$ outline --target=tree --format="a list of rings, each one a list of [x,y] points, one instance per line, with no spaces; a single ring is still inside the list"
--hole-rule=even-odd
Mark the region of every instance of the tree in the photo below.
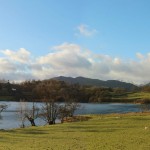
[[[2,112],[8,108],[8,105],[4,104],[1,104],[0,107],[0,115],[1,113]]]
[[[35,104],[35,102],[32,103],[32,107],[29,106],[29,103],[23,100],[22,101],[21,99],[20,104],[18,111],[18,115],[20,119],[21,123],[21,127],[23,127],[24,129],[25,125],[25,121],[26,119],[30,122],[31,126],[36,126],[35,122],[35,118],[36,120],[39,116],[39,109]]]
[[[49,124],[55,124],[55,120],[59,117],[62,121],[65,116],[73,116],[74,113],[78,105],[74,102],[76,102],[79,96],[79,86],[73,85],[68,85],[61,81],[51,80],[45,80],[37,85],[35,89],[33,90],[34,96],[35,94],[38,99],[42,100],[42,106],[40,114],[40,117],[44,120]],[[62,106],[57,102],[61,100],[63,100],[65,103],[66,104]]]
[[[55,121],[58,115],[58,109],[59,109],[57,101],[60,97],[60,94],[59,94],[61,90],[62,83],[58,81],[53,80],[49,80],[39,84],[38,85],[34,90],[34,95],[35,95],[42,100],[43,103],[42,104],[41,112],[40,113],[40,117],[50,125],[51,124],[55,124]]]
[[[53,124],[55,124],[55,121],[58,115],[58,111],[59,109],[58,104],[53,101],[47,99],[46,98],[44,102],[43,100],[43,104],[41,110],[40,117],[50,125]]]
[[[25,113],[25,116],[27,119],[31,124],[31,126],[36,126],[35,122],[35,118],[36,120],[39,116],[39,109],[35,104],[35,102],[32,102],[32,107],[30,108],[31,107],[27,107],[27,109]]]
[[[73,117],[75,112],[80,106],[80,104],[76,102],[71,102],[67,104],[67,106],[69,113],[68,111],[69,115],[68,113],[69,117]]]
[[[59,110],[59,116],[58,114],[60,121],[61,119],[61,123],[65,122],[64,121],[64,119],[65,117],[67,121],[67,117],[73,117],[74,113],[80,106],[78,103],[73,102],[71,103],[65,103],[64,105],[60,105]]]
[[[61,121],[62,124],[64,122],[64,118],[68,119],[66,118],[68,117],[70,113],[67,105],[65,103],[64,105],[60,105],[59,109],[59,113],[58,116]]]

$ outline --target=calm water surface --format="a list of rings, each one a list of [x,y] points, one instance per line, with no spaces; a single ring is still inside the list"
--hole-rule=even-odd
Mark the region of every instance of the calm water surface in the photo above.
[[[121,103],[109,103],[97,104],[85,103],[81,103],[81,107],[74,113],[77,114],[99,114],[116,113],[122,113],[133,112],[137,112],[141,111],[140,106],[139,104],[135,104]],[[21,123],[18,116],[17,111],[20,106],[19,102],[0,102],[0,104],[4,104],[4,103],[8,105],[8,107],[6,111],[2,112],[1,116],[0,117],[0,129],[8,129],[21,127],[20,126]],[[45,123],[43,120],[39,119],[37,119],[36,121],[35,119],[36,125],[45,125]],[[37,103],[37,104],[40,108],[42,104],[41,103]],[[30,124],[26,121],[25,124],[28,125]],[[31,105],[31,103],[28,104]]]

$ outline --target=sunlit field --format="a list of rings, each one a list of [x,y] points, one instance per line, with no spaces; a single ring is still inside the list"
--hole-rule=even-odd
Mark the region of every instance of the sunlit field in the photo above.
[[[126,96],[130,99],[139,99],[146,98],[150,98],[150,93],[148,92],[134,92],[136,93],[131,93]]]
[[[133,103],[137,101],[138,100],[149,99],[150,97],[150,93],[148,92],[128,92],[130,93],[126,93],[115,95],[112,96],[112,102],[124,102],[122,103],[126,102],[130,102]]]
[[[74,122],[70,123],[59,124],[50,126],[36,127],[31,127],[23,129],[5,130],[0,130],[0,149],[3,150],[62,150],[118,150],[150,150],[150,114],[146,113],[141,114],[130,114],[122,115],[118,114],[110,115],[103,115],[91,116],[90,115],[91,119],[87,121]]]

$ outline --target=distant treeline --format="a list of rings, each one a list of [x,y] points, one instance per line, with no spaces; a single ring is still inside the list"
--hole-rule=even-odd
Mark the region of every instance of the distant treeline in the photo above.
[[[92,86],[88,85],[70,84],[63,81],[53,80],[55,79],[48,79],[50,80],[37,81],[33,80],[29,81],[25,81],[19,84],[7,82],[1,82],[0,85],[0,96],[2,100],[4,98],[10,100],[20,101],[20,99],[24,99],[27,101],[40,101],[46,98],[52,99],[59,102],[69,101],[84,102],[111,102],[116,95],[122,94],[127,92],[131,92],[123,88],[111,88]],[[140,91],[150,91],[150,87],[142,87],[133,90]]]

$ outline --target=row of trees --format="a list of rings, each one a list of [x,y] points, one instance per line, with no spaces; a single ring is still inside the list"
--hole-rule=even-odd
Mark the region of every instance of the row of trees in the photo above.
[[[29,107],[28,102],[27,102],[23,100],[21,101],[20,102],[20,106],[18,110],[18,114],[21,122],[21,127],[25,127],[25,120],[28,120],[30,122],[31,126],[36,126],[35,120],[38,118],[40,118],[44,120],[47,124],[52,125],[50,124],[55,124],[56,119],[60,119],[61,121],[61,123],[63,123],[65,118],[69,117],[73,117],[75,111],[79,106],[79,104],[77,103],[56,103],[53,101],[45,100],[41,105],[41,107],[38,107],[35,102],[32,102],[32,106],[30,105]]]
[[[84,85],[74,84],[70,84],[66,83],[63,81],[54,80],[50,79],[51,80],[36,81],[34,80],[22,82],[23,83],[18,84],[6,82],[4,83],[0,83],[0,96],[6,96],[8,99],[8,96],[12,98],[11,100],[19,101],[20,99],[24,99],[28,101],[34,101],[32,100],[40,101],[44,98],[41,94],[44,89],[45,93],[43,94],[47,94],[51,95],[51,97],[55,98],[56,101],[63,102],[69,99],[66,97],[68,97],[72,96],[71,100],[81,102],[87,102],[85,103],[92,102],[110,102],[117,96],[119,96],[127,93],[128,91],[124,88],[112,88],[100,87]],[[145,90],[145,91],[149,90],[148,87],[144,87],[146,88],[136,89],[139,90]],[[36,92],[39,91],[41,92]]]
[[[68,101],[83,102],[104,102],[111,101],[113,89],[109,88],[100,87],[86,86],[82,86],[78,84],[68,84],[62,81],[52,80],[46,80],[44,81],[36,81],[32,82],[28,81],[25,82],[20,85],[22,90],[21,90],[24,95],[23,97],[24,97],[31,100],[32,99],[39,101],[40,101],[46,97],[49,99],[55,99],[55,101],[64,102]],[[27,97],[31,96],[30,97],[30,98]]]
[[[37,81],[33,80],[34,81],[26,81],[19,84],[9,83],[1,83],[0,94],[0,96],[8,96],[12,98],[13,100],[18,101],[21,99],[24,99],[28,101],[40,101],[49,94],[49,97],[54,98],[55,98],[56,101],[63,102],[67,100],[67,102],[71,96],[71,101],[86,102],[101,102],[111,100],[113,90],[115,91],[114,89],[101,87],[85,86],[84,84],[84,86],[77,84],[68,84],[62,81],[52,80]]]
[[[55,124],[56,119],[60,119],[61,121],[61,123],[63,123],[65,118],[67,119],[67,117],[73,117],[75,110],[79,108],[80,106],[79,104],[74,102],[70,103],[57,103],[53,101],[44,99],[46,100],[42,102],[44,103],[41,103],[41,107],[37,106],[38,105],[34,102],[32,102],[32,105],[29,105],[29,103],[23,100],[20,101],[19,105],[20,105],[18,109],[17,107],[17,115],[18,115],[21,122],[21,127],[25,127],[25,121],[27,120],[30,122],[31,126],[36,126],[35,120],[38,118],[40,118],[44,120],[47,124],[52,125],[50,124]],[[4,104],[1,104],[0,107],[0,116],[2,112],[8,108],[8,105]]]

